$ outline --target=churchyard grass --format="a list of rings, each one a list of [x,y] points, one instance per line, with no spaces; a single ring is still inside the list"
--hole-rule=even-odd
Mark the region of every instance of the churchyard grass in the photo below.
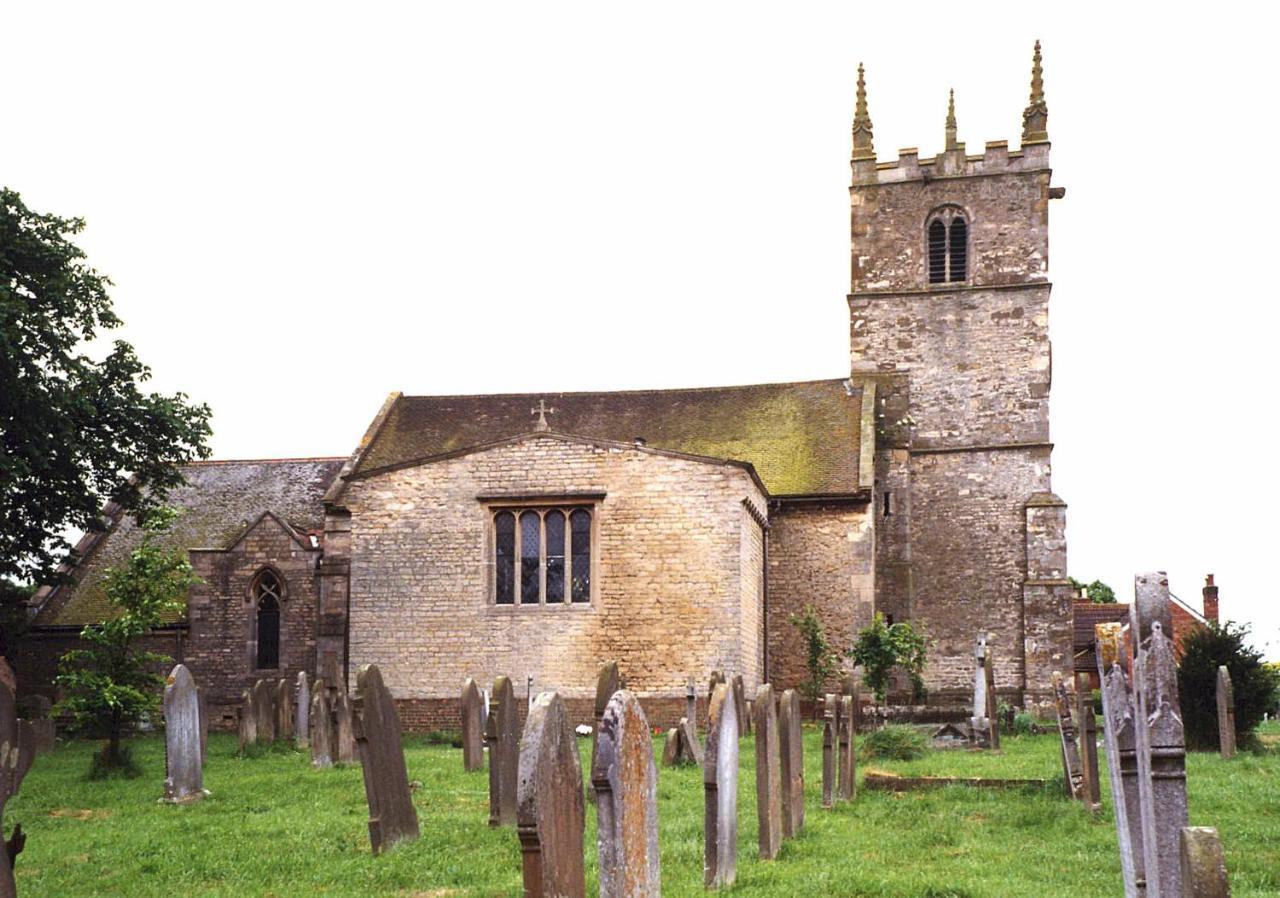
[[[135,756],[145,773],[139,779],[91,782],[84,779],[93,745],[75,742],[39,759],[6,812],[6,822],[21,821],[30,839],[17,864],[19,895],[78,896],[399,896],[405,898],[520,895],[520,851],[514,828],[489,828],[486,772],[463,773],[461,750],[406,738],[408,775],[422,784],[413,794],[423,837],[375,858],[370,853],[360,767],[315,771],[303,754],[279,747],[237,759],[235,737],[213,734],[204,782],[213,795],[192,806],[161,805],[164,741],[154,737],[135,740]],[[1063,796],[1057,735],[1006,737],[1001,754],[935,750],[908,762],[859,760],[859,776],[871,769],[914,775],[1047,778],[1048,788],[996,792],[956,786],[925,793],[880,793],[860,789],[856,801],[825,812],[818,807],[821,751],[818,730],[805,729],[806,825],[800,837],[785,841],[778,861],[757,860],[753,738],[741,740],[737,894],[752,896],[1068,896],[1120,894],[1119,862],[1104,782],[1104,812],[1095,819]],[[1225,762],[1215,753],[1190,753],[1187,764],[1191,824],[1219,827],[1236,897],[1280,894],[1280,748],[1260,755],[1244,752]],[[663,893],[672,896],[705,896],[702,884],[702,782],[697,768],[660,769],[658,791]],[[595,810],[587,807],[587,895],[596,894]],[[589,763],[590,739],[579,740],[585,770]],[[1274,722],[1263,732],[1280,737]]]

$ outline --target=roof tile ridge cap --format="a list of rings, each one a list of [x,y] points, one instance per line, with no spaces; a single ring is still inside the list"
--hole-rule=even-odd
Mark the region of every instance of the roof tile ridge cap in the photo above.
[[[710,392],[778,387],[843,384],[850,379],[846,377],[794,381],[783,381],[759,383],[717,385],[696,387],[650,388],[607,390],[560,391],[555,390],[514,393],[427,394],[403,395],[404,400],[485,399],[539,397],[557,397],[656,394]]]
[[[241,464],[275,464],[298,463],[335,462],[345,461],[350,456],[313,456],[309,457],[250,458],[214,459],[200,459],[181,463],[180,467],[197,466],[225,466]]]

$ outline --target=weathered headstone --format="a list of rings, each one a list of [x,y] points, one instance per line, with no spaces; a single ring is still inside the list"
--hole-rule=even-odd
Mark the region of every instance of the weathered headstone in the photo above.
[[[841,701],[840,763],[841,767],[838,779],[840,786],[840,800],[853,800],[856,796],[856,738],[854,721],[853,696],[843,695]]]
[[[783,691],[780,702],[779,721],[781,781],[783,832],[784,837],[793,837],[802,830],[804,822],[804,780],[800,698],[793,688]]]
[[[982,748],[991,747],[991,732],[993,723],[988,714],[988,701],[986,663],[987,648],[986,633],[978,634],[974,655],[975,665],[972,712],[969,722],[972,742]]]
[[[242,754],[247,746],[257,743],[257,717],[251,690],[247,689],[242,692],[242,699],[239,708],[239,749]]]
[[[828,693],[825,698],[824,713],[822,771],[822,792],[821,803],[823,808],[832,808],[835,800],[837,767],[836,757],[838,752],[839,738],[837,733],[835,716],[837,704],[834,694]]]
[[[349,695],[344,691],[339,691],[333,699],[335,764],[348,765],[357,762],[357,751],[355,733],[355,716]]]
[[[597,803],[600,898],[656,898],[660,893],[660,865],[657,826],[657,774],[654,768],[648,722],[639,701],[631,692],[622,690],[612,697],[601,722],[598,749],[591,775]],[[685,718],[682,729],[691,727]]]
[[[1179,842],[1181,829],[1187,825],[1187,801],[1185,771],[1185,745],[1177,682],[1177,661],[1173,642],[1168,581],[1164,572],[1140,573],[1135,579],[1135,600],[1130,609],[1130,630],[1136,651],[1134,667],[1134,688],[1137,704],[1137,748],[1140,794],[1142,801],[1143,844],[1148,898],[1177,898],[1180,889]]]
[[[378,666],[371,664],[362,666],[357,677],[356,738],[370,813],[368,824],[372,851],[377,854],[398,842],[419,838],[419,826],[412,800],[401,739],[401,726],[391,694],[385,685]]]
[[[1075,675],[1076,697],[1076,717],[1082,765],[1084,800],[1092,812],[1100,810],[1100,788],[1096,717],[1092,697],[1092,691],[1088,674],[1079,672]]]
[[[317,680],[315,693],[311,700],[311,706],[309,714],[309,731],[312,766],[318,769],[329,768],[334,765],[334,756],[335,736],[333,724],[333,700],[330,692],[323,687],[323,680]]]
[[[562,700],[556,692],[544,692],[537,695],[529,707],[526,725],[518,754],[517,834],[521,845],[524,892],[525,898],[585,898],[584,845],[585,808],[582,777],[575,734]]]
[[[678,761],[682,764],[690,764],[701,766],[703,762],[702,746],[695,729],[686,717],[681,719],[677,728],[679,735],[679,742]]]
[[[516,825],[517,820],[517,788],[520,728],[514,688],[509,678],[501,675],[494,680],[486,741],[489,751],[490,826]]]
[[[200,719],[198,698],[194,681],[185,665],[178,663],[167,677],[163,698],[163,709],[165,722],[166,772],[164,784],[164,800],[173,803],[185,803],[201,800],[204,796],[202,773],[202,754],[200,744]]]
[[[1227,666],[1219,666],[1217,673],[1217,686],[1216,697],[1221,758],[1232,758],[1236,752],[1236,738],[1233,687]]]
[[[1231,891],[1222,847],[1217,830],[1211,827],[1183,827],[1180,832],[1180,867],[1181,893],[1173,898],[1230,898]]]
[[[16,795],[34,756],[33,737],[29,723],[17,719],[15,700],[10,684],[14,677],[7,663],[0,659],[0,667],[6,676],[0,677],[0,839],[4,831],[4,810],[9,799]],[[16,888],[13,873],[13,863],[25,840],[19,823],[7,843],[0,843],[0,898],[15,898]]]
[[[591,756],[593,768],[595,758],[599,727],[608,704],[613,694],[623,687],[618,661],[610,661],[602,664],[598,672],[593,715],[592,748]],[[595,802],[595,794],[593,789],[588,795],[588,801]]]
[[[277,717],[275,709],[275,703],[276,693],[271,683],[264,679],[258,679],[252,689],[252,702],[256,721],[255,728],[258,742],[272,743],[276,738],[276,729]]]
[[[1124,665],[1123,627],[1118,623],[1095,624],[1096,654],[1098,663],[1103,707],[1105,751],[1115,818],[1125,898],[1137,898],[1145,893],[1146,885],[1136,751],[1136,722],[1131,683]]]
[[[670,767],[677,766],[681,761],[680,753],[681,743],[679,727],[671,727],[667,732],[664,741],[662,760],[663,766]]]
[[[691,676],[686,683],[686,688],[685,697],[686,703],[685,716],[692,728],[695,734],[697,730],[698,717],[697,712],[697,701],[695,680]]]
[[[280,679],[275,686],[276,738],[280,740],[289,740],[293,734],[293,724],[292,687],[286,679]]]
[[[742,675],[733,675],[731,681],[735,703],[735,709],[739,723],[740,735],[749,735],[751,731],[750,713],[745,692],[745,687]]]
[[[719,670],[713,670],[710,676],[707,694],[708,709],[710,704],[710,697],[714,692],[716,685],[728,682],[723,672]]]
[[[460,698],[460,712],[464,770],[469,771],[478,771],[484,768],[484,749],[482,724],[483,706],[479,688],[473,678],[466,678]]]
[[[704,825],[704,884],[708,887],[729,887],[736,879],[738,778],[739,766],[737,709],[731,685],[717,684],[710,701],[707,741],[704,750],[704,782],[705,802]]]
[[[985,682],[986,704],[986,715],[988,722],[988,732],[991,749],[1000,749],[1000,726],[997,697],[995,690],[993,655],[992,646],[988,643],[984,656],[983,665]]]
[[[310,744],[310,725],[311,693],[309,679],[306,671],[300,671],[297,676],[295,688],[293,729],[296,748],[303,750],[307,750]]]
[[[1085,801],[1085,794],[1083,776],[1077,735],[1072,709],[1072,704],[1066,683],[1060,672],[1054,671],[1052,675],[1052,685],[1054,690],[1057,716],[1059,725],[1061,750],[1067,794],[1076,800]]]
[[[29,722],[32,728],[34,740],[34,750],[37,755],[53,751],[56,746],[56,722],[50,717],[40,717]]]
[[[755,725],[756,800],[758,816],[758,854],[761,859],[775,859],[780,851],[784,832],[783,823],[781,769],[781,742],[778,730],[778,721],[772,686],[764,683],[757,691],[753,707],[756,718]]]

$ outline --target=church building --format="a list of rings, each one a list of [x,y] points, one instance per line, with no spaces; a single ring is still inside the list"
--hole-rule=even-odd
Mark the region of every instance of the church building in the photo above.
[[[467,676],[486,686],[498,675],[565,695],[575,716],[588,717],[599,664],[614,659],[656,724],[680,715],[688,677],[704,687],[712,670],[785,689],[805,680],[805,651],[790,616],[813,604],[833,645],[845,649],[875,614],[920,625],[930,639],[925,683],[930,704],[962,703],[972,687],[975,637],[989,633],[998,693],[1014,705],[1047,697],[1053,670],[1071,670],[1073,594],[1066,578],[1065,505],[1051,490],[1048,210],[1064,190],[1051,186],[1047,115],[1037,43],[1020,148],[997,141],[970,155],[948,114],[943,151],[928,159],[906,148],[892,161],[877,161],[861,66],[852,132],[850,362],[829,380],[727,387],[583,393],[387,397],[350,458],[195,462],[169,501],[183,512],[172,533],[200,576],[184,611],[155,634],[156,648],[186,663],[206,690],[215,721],[232,719],[242,691],[259,678],[294,678],[299,670],[353,684],[359,665],[378,663],[409,728],[456,726],[457,696]],[[17,656],[22,680],[48,685],[58,653],[107,611],[101,586],[105,569],[122,561],[141,538],[129,515],[108,507],[104,530],[84,537],[70,583],[40,591],[32,631]]]

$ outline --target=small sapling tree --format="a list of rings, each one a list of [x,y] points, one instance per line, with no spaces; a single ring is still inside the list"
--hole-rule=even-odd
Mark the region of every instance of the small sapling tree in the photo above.
[[[861,629],[854,644],[846,654],[863,669],[864,682],[874,691],[877,702],[883,703],[886,697],[893,669],[900,668],[910,679],[916,696],[922,695],[924,689],[922,675],[926,661],[927,641],[925,635],[909,622],[886,623],[882,614],[876,613],[871,624]]]
[[[61,656],[56,683],[64,695],[56,712],[70,716],[74,733],[105,740],[101,751],[95,755],[90,770],[91,778],[137,773],[123,739],[127,732],[143,718],[157,712],[164,678],[159,671],[171,658],[139,648],[139,639],[181,609],[188,589],[197,581],[184,552],[161,543],[176,514],[172,509],[162,508],[147,514],[142,523],[142,541],[124,565],[107,571],[103,588],[114,614],[99,624],[85,626],[80,635],[84,647],[69,650]]]
[[[801,693],[813,703],[815,717],[819,700],[822,696],[825,685],[836,674],[836,654],[826,638],[821,620],[812,604],[808,604],[802,613],[790,615],[788,619],[791,625],[798,629],[804,641],[806,664],[808,679],[801,687]]]

